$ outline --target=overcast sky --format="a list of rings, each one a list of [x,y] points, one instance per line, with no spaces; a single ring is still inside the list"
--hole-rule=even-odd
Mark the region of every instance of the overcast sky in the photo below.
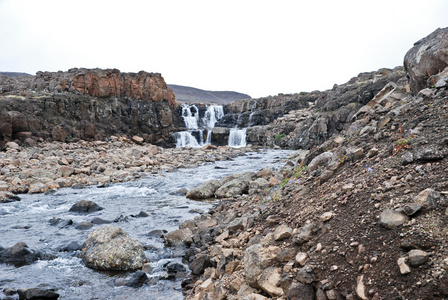
[[[161,72],[167,83],[183,85],[209,90],[231,90],[246,93],[253,97],[329,89],[335,84],[344,83],[361,72],[402,65],[404,55],[414,43],[440,27],[448,27],[448,1],[443,0],[309,1],[228,0],[224,1],[168,0],[147,1],[129,0],[80,0],[74,1],[52,0],[0,0],[0,71],[14,71],[34,74],[38,71],[65,71],[73,67],[100,68],[117,68],[124,72]]]

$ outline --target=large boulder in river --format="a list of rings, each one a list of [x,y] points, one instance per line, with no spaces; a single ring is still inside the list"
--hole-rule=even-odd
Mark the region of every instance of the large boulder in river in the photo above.
[[[437,76],[436,75],[443,71],[448,65],[448,28],[439,29],[428,35],[428,36],[416,42],[412,48],[406,53],[404,60],[404,66],[408,74],[411,89],[414,94],[417,94],[422,89],[436,85]]]
[[[131,238],[128,234],[118,227],[110,225],[105,225],[94,230],[85,242],[82,251],[82,259],[86,266],[93,269],[104,270],[122,270],[124,271],[140,269],[147,260],[145,256],[143,247],[141,243],[135,239]]]
[[[87,200],[82,200],[80,201],[79,201],[72,206],[69,211],[71,212],[86,213],[90,213],[98,211],[103,209],[102,207],[98,206],[95,202]]]
[[[59,298],[59,294],[50,289],[34,288],[24,288],[16,290],[19,296],[19,299],[46,299],[50,300],[51,299],[57,299]]]

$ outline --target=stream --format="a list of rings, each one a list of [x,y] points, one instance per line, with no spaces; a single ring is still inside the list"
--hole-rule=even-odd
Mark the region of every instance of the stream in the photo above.
[[[25,242],[31,249],[53,254],[57,257],[52,260],[40,260],[32,264],[17,268],[10,265],[0,264],[0,299],[18,299],[18,294],[6,297],[1,291],[7,286],[14,289],[37,287],[49,289],[54,288],[60,295],[59,299],[183,299],[180,279],[172,280],[159,279],[166,276],[165,265],[170,262],[182,263],[181,257],[177,257],[169,248],[164,248],[163,238],[151,236],[150,232],[156,230],[177,230],[180,223],[209,210],[213,202],[201,202],[189,200],[184,195],[174,194],[182,188],[190,189],[206,181],[238,173],[257,170],[268,167],[275,168],[283,165],[282,159],[287,157],[293,151],[283,150],[268,150],[259,152],[251,152],[228,161],[219,161],[192,169],[182,169],[160,175],[142,174],[142,178],[137,181],[111,185],[103,188],[94,186],[82,189],[65,188],[50,194],[29,194],[19,195],[22,201],[0,204],[0,246],[8,248],[19,242]],[[65,252],[57,250],[72,242],[83,243],[91,232],[101,224],[87,230],[75,229],[76,225],[84,221],[90,221],[95,218],[100,218],[120,227],[145,246],[145,254],[151,261],[152,270],[148,274],[150,283],[138,288],[116,285],[119,281],[129,277],[133,273],[125,272],[106,272],[96,271],[85,267],[79,257],[79,251]],[[72,205],[81,200],[91,200],[105,209],[91,214],[79,214],[68,211]],[[49,221],[53,218],[73,221],[73,225],[65,226],[52,226]],[[139,212],[145,212],[148,217],[138,217]]]

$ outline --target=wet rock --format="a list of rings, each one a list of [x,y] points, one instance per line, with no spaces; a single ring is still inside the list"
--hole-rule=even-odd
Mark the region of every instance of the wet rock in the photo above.
[[[63,220],[63,219],[57,217],[53,217],[53,218],[49,220],[50,225],[53,226],[57,226],[61,228],[64,227],[69,226],[73,224],[73,221],[71,219],[67,220]]]
[[[90,213],[102,210],[103,208],[97,205],[95,202],[87,200],[83,200],[79,201],[72,206],[69,211],[71,212],[84,213]]]
[[[145,272],[141,270],[138,270],[133,274],[126,284],[126,286],[137,288],[142,287],[148,279],[148,278]]]
[[[440,192],[438,192],[430,188],[427,188],[419,193],[414,199],[414,202],[420,205],[424,208],[435,208],[437,205],[437,203],[441,196]]]
[[[47,300],[53,299],[57,299],[59,298],[59,294],[50,289],[32,288],[23,288],[17,290],[19,297],[19,299],[49,299]]]
[[[21,200],[20,197],[15,195],[15,194],[8,192],[0,192],[0,203],[7,203],[19,201]]]
[[[101,218],[96,217],[94,218],[90,221],[93,224],[98,225],[109,224],[113,222],[109,220],[107,220],[101,219]]]
[[[89,221],[84,221],[80,223],[74,227],[79,230],[87,230],[92,228],[93,227],[93,223]]]
[[[315,295],[313,287],[311,285],[305,284],[298,282],[293,282],[290,287],[286,294],[287,294],[288,299],[293,300],[312,300],[316,299],[314,297]]]
[[[42,254],[30,249],[26,243],[22,242],[18,242],[13,246],[7,249],[0,249],[0,260],[2,263],[9,264],[13,265],[17,267],[30,264],[42,257]]]
[[[94,230],[85,241],[82,253],[82,259],[86,266],[93,269],[104,270],[125,270],[123,271],[140,269],[146,261],[143,247],[140,242],[132,238],[120,228],[112,225],[105,225]]]
[[[429,261],[429,256],[427,252],[421,250],[415,249],[413,250],[411,250],[408,254],[408,260],[410,265],[414,267],[417,267],[424,264]]]
[[[379,224],[386,228],[391,229],[401,225],[409,220],[408,216],[402,212],[388,209],[388,210],[383,211],[380,215],[379,222]]]
[[[174,262],[172,262],[168,264],[167,263],[166,268],[167,272],[169,276],[168,275],[168,279],[172,279],[181,277],[185,277],[187,270],[184,265]]]
[[[148,236],[153,237],[158,237],[163,238],[164,236],[164,235],[169,231],[160,229],[156,229],[151,231],[148,233]]]
[[[73,241],[71,242],[65,246],[62,247],[58,250],[61,252],[72,252],[82,250],[82,245],[75,241]]]
[[[185,229],[180,229],[170,232],[164,236],[165,241],[168,246],[174,246],[184,244],[186,245],[190,245],[193,241],[193,232],[188,228],[183,228]]]

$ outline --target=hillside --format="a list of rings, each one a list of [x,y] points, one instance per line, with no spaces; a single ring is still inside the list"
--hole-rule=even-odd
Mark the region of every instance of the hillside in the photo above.
[[[241,93],[230,91],[209,91],[180,85],[168,84],[168,86],[174,93],[176,97],[176,100],[182,103],[204,103],[223,104],[227,104],[232,102],[236,100],[252,98],[249,95]]]
[[[346,91],[356,91],[355,98],[363,95],[366,89],[359,90],[348,85],[335,88],[336,94],[326,94],[323,104],[316,100],[315,107],[331,105],[321,111],[316,111],[314,107],[301,109],[279,121],[294,128],[300,118],[307,119],[311,115],[327,113],[314,127],[313,121],[308,123],[309,138],[315,138],[319,132],[329,132],[326,141],[313,147],[306,153],[297,152],[280,170],[265,169],[256,173],[247,173],[204,184],[187,192],[189,198],[220,198],[220,202],[208,213],[180,225],[178,234],[188,232],[191,245],[185,258],[189,263],[193,278],[183,281],[188,299],[288,299],[295,300],[360,299],[364,300],[415,299],[448,299],[448,241],[447,237],[448,215],[448,28],[438,30],[415,44],[405,57],[404,65],[409,81],[391,80],[378,91],[369,87],[375,94],[342,119],[346,126],[330,132],[324,120],[339,111],[338,107],[329,108],[343,98],[333,97]],[[294,129],[289,135],[277,138],[290,140],[294,134]],[[361,87],[365,84],[361,81],[356,85]]]
[[[0,76],[14,77],[31,76],[33,75],[27,74],[29,73],[15,72],[1,72],[0,70]]]

